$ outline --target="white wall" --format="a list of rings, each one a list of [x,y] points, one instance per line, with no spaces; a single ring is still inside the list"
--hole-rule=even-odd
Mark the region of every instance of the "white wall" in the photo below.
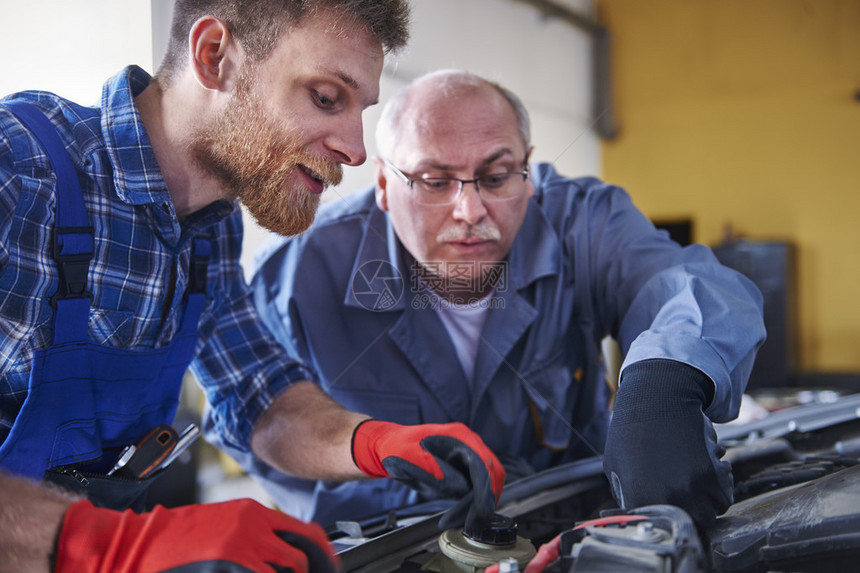
[[[441,68],[462,68],[481,74],[510,88],[524,100],[533,121],[533,138],[536,148],[532,159],[554,161],[567,174],[594,174],[599,165],[599,143],[589,130],[590,90],[590,43],[586,34],[557,20],[545,20],[533,8],[513,0],[412,0],[413,12],[412,38],[408,47],[388,60],[381,84],[381,102],[417,76]],[[350,176],[342,185],[348,190],[364,187],[371,179],[370,163],[357,168],[349,168]],[[374,154],[373,130],[382,106],[366,111],[365,124],[369,154]],[[591,0],[578,3],[588,6]]]
[[[591,60],[590,41],[585,33],[557,20],[546,20],[534,9],[515,0],[412,0],[413,14],[412,39],[408,48],[388,60],[381,83],[381,102],[420,74],[444,67],[464,68],[485,75],[518,93],[531,113],[533,126],[534,160],[551,161],[566,175],[599,174],[599,141],[590,129]],[[152,73],[160,60],[167,40],[172,0],[91,0],[72,2],[65,0],[44,0],[38,3],[0,0],[3,28],[0,38],[0,49],[5,56],[0,64],[0,95],[23,89],[47,89],[86,104],[97,102],[103,81],[127,64],[135,63]],[[372,173],[369,162],[361,167],[347,168],[340,188],[325,192],[329,200],[372,184]],[[253,250],[266,234],[248,219],[244,261],[250,261]],[[365,129],[368,152],[374,155],[373,131],[381,106],[376,106],[365,113]],[[561,1],[586,16],[592,8],[593,0],[565,0]]]
[[[2,25],[0,36],[0,95],[31,89],[52,91],[83,104],[97,104],[104,81],[130,63],[134,63],[149,71],[153,71],[151,16],[151,0],[43,0],[36,2],[23,2],[19,0],[0,0],[0,21]]]

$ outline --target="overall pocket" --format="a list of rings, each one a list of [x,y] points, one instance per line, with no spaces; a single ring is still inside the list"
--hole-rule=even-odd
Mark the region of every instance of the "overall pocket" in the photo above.
[[[146,496],[149,487],[164,470],[158,470],[145,479],[137,479],[93,473],[76,469],[74,465],[45,470],[44,482],[55,484],[70,492],[84,496],[96,506],[109,509],[120,510],[131,509],[136,512],[145,510]]]

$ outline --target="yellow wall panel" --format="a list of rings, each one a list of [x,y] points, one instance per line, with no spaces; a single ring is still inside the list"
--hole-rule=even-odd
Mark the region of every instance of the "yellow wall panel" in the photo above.
[[[750,239],[786,239],[797,245],[800,368],[813,371],[860,371],[860,102],[854,97],[860,90],[860,0],[598,0],[599,18],[612,34],[614,107],[620,130],[619,137],[603,146],[603,178],[626,187],[646,214],[655,219],[692,218],[698,242],[714,245],[720,242],[727,226]]]

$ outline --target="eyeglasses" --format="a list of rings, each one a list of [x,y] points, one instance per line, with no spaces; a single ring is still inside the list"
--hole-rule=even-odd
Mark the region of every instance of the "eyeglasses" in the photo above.
[[[526,157],[526,166],[522,171],[493,173],[487,174],[468,180],[450,177],[430,177],[410,178],[395,166],[387,158],[382,158],[387,167],[406,183],[409,188],[415,192],[415,197],[418,203],[428,205],[447,205],[455,203],[459,199],[464,185],[468,183],[473,183],[484,201],[506,201],[520,196],[525,187],[524,183],[528,177],[529,171]]]

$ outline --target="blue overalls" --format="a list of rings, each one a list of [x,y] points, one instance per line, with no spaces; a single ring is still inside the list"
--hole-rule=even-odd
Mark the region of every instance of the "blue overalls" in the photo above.
[[[21,102],[4,103],[35,134],[47,154],[57,178],[56,224],[52,250],[59,269],[59,288],[51,300],[54,312],[52,345],[36,352],[32,360],[28,394],[9,434],[0,448],[0,466],[11,473],[60,483],[86,494],[95,504],[118,509],[126,507],[142,508],[147,481],[104,477],[122,447],[137,442],[157,425],[171,422],[177,407],[182,378],[194,354],[199,317],[206,300],[206,271],[212,243],[204,236],[194,237],[187,302],[179,332],[168,346],[142,351],[108,347],[90,342],[87,328],[91,299],[87,286],[88,265],[94,251],[93,229],[89,224],[75,168],[52,124],[38,109]]]

